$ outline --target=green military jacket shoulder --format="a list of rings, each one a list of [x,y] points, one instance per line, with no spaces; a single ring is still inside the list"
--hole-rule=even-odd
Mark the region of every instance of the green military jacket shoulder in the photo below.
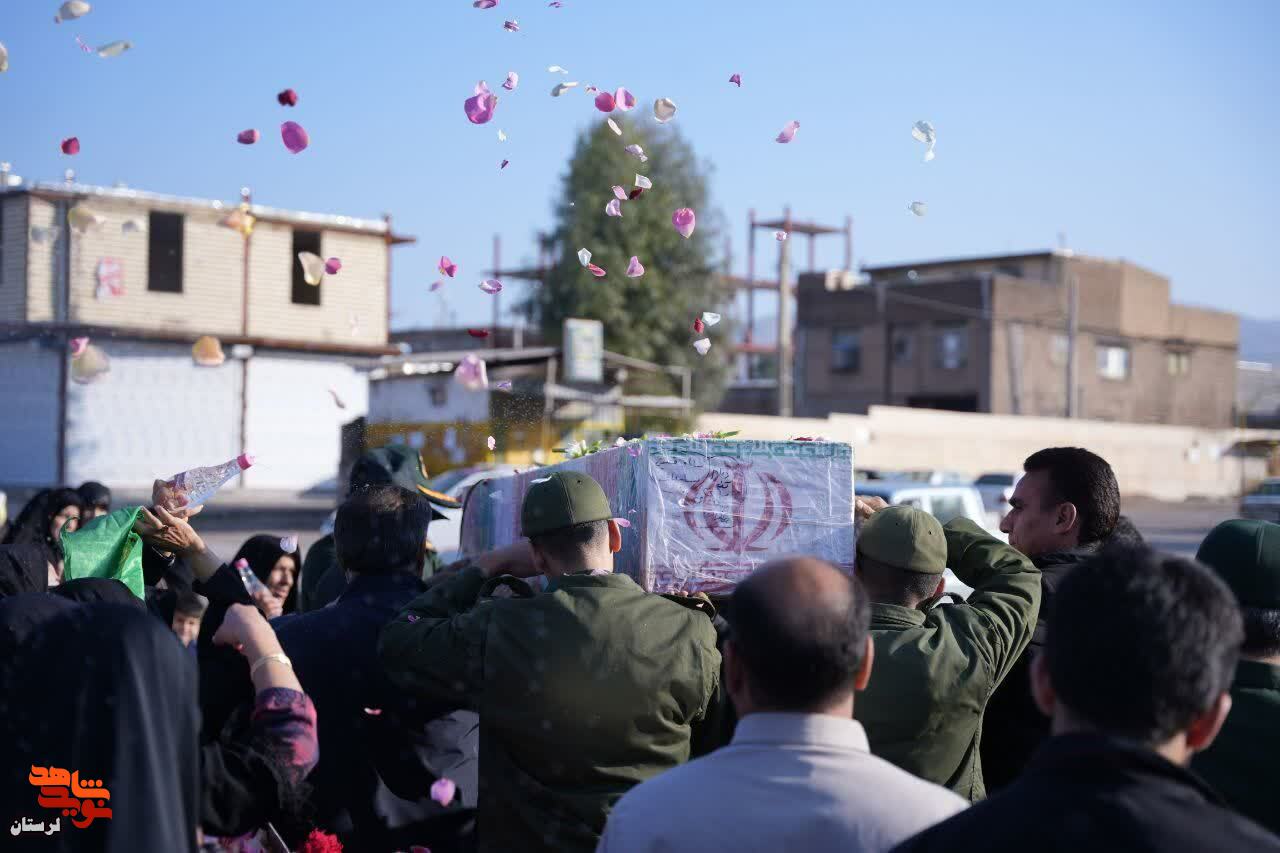
[[[553,580],[540,595],[515,578],[487,579],[470,567],[415,599],[382,633],[379,653],[384,669],[395,685],[411,693],[478,711],[481,720],[479,830],[481,851],[594,851],[611,806],[631,787],[689,759],[691,731],[704,717],[718,686],[720,661],[711,619],[703,612],[645,592],[628,577],[611,573],[571,575]]]
[[[1195,756],[1191,768],[1220,793],[1231,807],[1280,835],[1280,666],[1249,660],[1240,660],[1231,690],[1232,708],[1221,730],[1209,749]]]
[[[974,802],[985,795],[978,751],[986,702],[1028,643],[1038,614],[1040,598],[1040,574],[1030,560],[1010,546],[995,539],[969,520],[956,519],[945,526],[949,566],[958,578],[974,588],[966,603],[937,604],[926,611],[888,604],[872,604],[871,629],[875,654],[869,686],[856,696],[854,716],[864,725],[873,753],[922,778],[947,787]]]

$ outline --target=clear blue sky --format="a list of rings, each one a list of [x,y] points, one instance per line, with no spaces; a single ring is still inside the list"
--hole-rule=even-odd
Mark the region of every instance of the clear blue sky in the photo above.
[[[0,78],[0,155],[27,179],[56,180],[69,164],[83,181],[230,200],[247,184],[261,204],[362,216],[392,212],[397,227],[420,241],[395,253],[393,307],[396,327],[439,321],[445,301],[463,324],[485,322],[490,299],[474,287],[490,262],[492,234],[502,233],[507,263],[533,260],[533,234],[545,226],[576,132],[601,116],[581,92],[553,100],[551,63],[569,68],[571,79],[635,91],[647,118],[654,97],[672,97],[681,110],[674,122],[713,167],[712,195],[729,226],[739,271],[743,266],[746,210],[776,216],[788,202],[796,216],[834,223],[855,216],[856,259],[870,263],[1052,247],[1060,230],[1078,252],[1127,258],[1172,277],[1175,299],[1275,317],[1280,135],[1280,4],[1271,0],[1208,2],[1085,0],[1073,3],[819,0],[784,2],[568,0],[556,11],[543,0],[502,0],[496,10],[474,10],[468,0],[400,0],[396,2],[96,0],[88,17],[55,27],[56,0],[9,0],[0,16],[0,39],[10,50],[11,70]],[[510,69],[522,75],[518,91],[503,94],[493,123],[470,126],[461,107],[479,78],[496,88]],[[309,128],[312,148],[294,157],[279,144],[278,124],[288,117]],[[442,299],[425,291],[442,252],[463,266]],[[916,119],[930,119],[938,131],[937,159],[927,165],[909,131]],[[129,38],[135,50],[109,61],[81,53],[75,35],[94,45]],[[794,144],[778,146],[772,138],[792,118],[803,124]],[[263,130],[263,143],[242,148],[233,139],[246,126]],[[287,86],[301,93],[297,109],[279,108],[274,94]],[[82,139],[82,154],[65,159],[57,143],[70,134]],[[837,237],[818,255],[820,269],[841,262]],[[926,200],[930,213],[919,220],[906,211],[910,200]],[[777,246],[766,242],[757,263],[773,265]],[[504,18],[518,18],[520,33],[503,31]],[[744,76],[740,91],[726,81],[735,70]],[[650,161],[648,174],[661,181],[661,164]]]

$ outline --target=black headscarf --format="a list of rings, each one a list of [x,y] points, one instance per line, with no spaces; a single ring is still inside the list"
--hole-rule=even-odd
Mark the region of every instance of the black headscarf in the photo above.
[[[24,545],[0,545],[0,599],[30,592],[42,592],[47,589],[48,579],[48,565],[44,549],[37,545],[28,544]]]
[[[120,604],[145,609],[145,604],[122,582],[113,578],[82,578],[71,580],[48,591],[52,594],[81,604],[106,603]]]
[[[112,495],[110,489],[98,481],[87,481],[78,487],[77,491],[85,508],[94,508],[101,507],[109,510],[112,500]]]
[[[42,592],[28,592],[0,599],[0,720],[10,714],[9,705],[11,694],[9,677],[17,652],[26,642],[29,636],[46,620],[66,610],[73,609],[75,604],[65,599]],[[0,819],[0,832],[5,827]]]
[[[92,604],[54,616],[41,624],[14,659],[10,711],[0,718],[0,768],[0,807],[5,815],[61,818],[61,832],[37,838],[40,850],[155,851],[195,851],[200,792],[199,723],[195,666],[173,633],[141,609],[110,604]],[[97,819],[83,829],[71,825],[71,817],[55,815],[37,805],[39,792],[17,768],[33,767],[57,767],[79,772],[82,779],[101,780],[110,793],[111,819]]]
[[[63,556],[61,542],[50,534],[51,521],[66,507],[73,506],[79,508],[83,516],[83,502],[78,492],[69,488],[45,489],[36,494],[27,504],[11,524],[3,544],[29,544],[41,547],[48,562],[57,563]]]
[[[287,614],[297,610],[297,598],[303,559],[300,545],[296,545],[292,551],[286,551],[281,547],[282,537],[272,534],[258,534],[253,536],[244,543],[231,561],[232,566],[242,558],[247,560],[252,571],[264,584],[269,585],[269,576],[276,562],[283,556],[291,556],[295,564],[293,583],[283,605],[282,612]]]

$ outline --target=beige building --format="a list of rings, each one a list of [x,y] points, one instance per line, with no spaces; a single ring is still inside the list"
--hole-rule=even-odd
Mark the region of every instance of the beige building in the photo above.
[[[6,452],[0,460],[0,483],[43,485],[94,478],[112,485],[144,484],[157,474],[224,460],[247,448],[264,459],[244,477],[246,485],[310,489],[331,480],[338,466],[340,425],[366,412],[368,379],[352,365],[398,351],[387,342],[392,247],[413,240],[393,233],[389,219],[370,220],[279,209],[243,202],[226,203],[132,190],[63,183],[9,187],[0,179],[0,400],[0,430],[6,437]],[[110,358],[111,370],[92,385],[70,381],[68,341],[85,335]],[[342,269],[316,286],[305,283],[298,252],[341,259]],[[220,367],[199,367],[191,359],[191,344],[202,335],[218,337],[228,358]],[[247,235],[226,223],[232,214],[253,216],[254,226]],[[94,219],[91,227],[71,228],[67,215]]]
[[[848,274],[801,275],[797,292],[796,413],[818,418],[833,412],[865,413],[872,404],[1006,414],[1077,417],[1098,420],[1218,427],[1231,425],[1239,319],[1233,314],[1171,303],[1169,279],[1129,262],[1090,258],[1063,251],[1042,252],[869,267],[860,279]],[[1068,327],[1070,282],[1074,279],[1078,296],[1074,411],[1069,412],[1067,390],[1071,348]]]

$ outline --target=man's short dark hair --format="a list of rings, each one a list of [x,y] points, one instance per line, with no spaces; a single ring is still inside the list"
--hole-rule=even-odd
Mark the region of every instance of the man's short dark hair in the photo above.
[[[882,603],[913,605],[917,601],[930,598],[934,595],[942,575],[901,569],[878,560],[869,557],[859,550],[856,554],[856,572],[861,576],[866,577],[874,590],[882,590],[893,589],[901,591],[902,597],[895,601],[886,601]]]
[[[1123,543],[1133,545],[1145,544],[1145,539],[1137,527],[1128,516],[1122,514],[1118,516],[1116,524],[1107,539],[1107,543]]]
[[[1033,454],[1024,461],[1024,470],[1028,473],[1043,471],[1047,472],[1050,489],[1045,499],[1053,504],[1068,502],[1076,507],[1079,519],[1079,541],[1082,546],[1105,540],[1116,526],[1120,510],[1120,497],[1118,484],[1111,466],[1099,456],[1083,448],[1069,447],[1045,448]]]
[[[1245,606],[1241,608],[1244,630],[1244,640],[1242,652],[1255,657],[1271,657],[1280,655],[1280,609],[1270,609]]]
[[[738,584],[730,598],[730,636],[735,654],[749,675],[752,695],[766,709],[780,711],[807,711],[853,690],[853,683],[864,658],[871,611],[867,595],[856,578],[840,573],[848,585],[848,594],[797,606],[779,600],[761,576],[753,576]]]
[[[181,590],[177,592],[174,610],[176,615],[195,617],[199,618],[204,616],[209,601],[205,597],[190,590]]]
[[[109,508],[112,500],[110,489],[98,481],[87,481],[78,487],[77,491],[86,507],[96,507]]]
[[[608,538],[608,520],[599,520],[575,525],[532,537],[530,541],[533,547],[549,558],[560,563],[572,563],[582,561],[591,550],[599,546],[599,540]]]
[[[408,567],[416,570],[422,555],[431,514],[430,503],[423,497],[397,486],[383,485],[364,488],[356,491],[339,507],[334,528],[335,547],[338,564],[342,569],[361,574],[383,574]]]
[[[1148,744],[1160,744],[1186,728],[1230,686],[1244,635],[1239,609],[1232,592],[1211,570],[1198,563],[1138,545],[1109,545],[1079,564],[1061,582],[1053,600],[1045,655],[1052,684],[1058,699],[1080,719],[1106,733]]]

